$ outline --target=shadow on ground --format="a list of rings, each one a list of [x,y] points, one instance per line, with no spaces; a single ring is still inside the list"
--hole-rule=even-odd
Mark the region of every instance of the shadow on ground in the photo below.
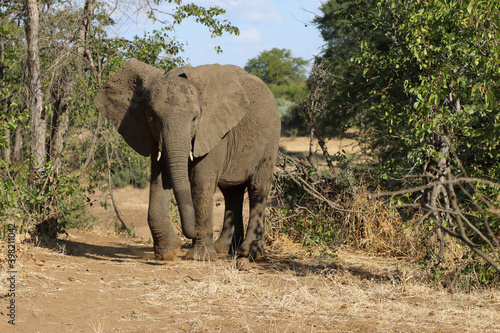
[[[273,255],[271,254],[257,261],[258,267],[261,270],[284,272],[292,271],[295,275],[304,277],[312,274],[317,275],[335,275],[340,272],[362,279],[380,281],[393,281],[398,278],[397,272],[390,270],[382,272],[375,272],[368,267],[362,267],[363,265],[359,263],[354,264],[348,263],[340,263],[340,260],[335,259],[327,260],[306,260],[301,259],[287,258],[282,255]]]
[[[148,246],[141,241],[128,238],[106,237],[95,235],[93,238],[91,233],[81,233],[57,241],[43,242],[38,245],[69,256],[81,257],[99,261],[109,261],[118,263],[135,261],[150,265],[163,265],[169,263],[155,260],[152,244]],[[378,281],[393,281],[399,278],[397,267],[393,266],[388,269],[380,270],[375,270],[359,261],[354,263],[343,261],[337,258],[325,260],[292,257],[278,251],[267,252],[265,257],[252,262],[252,269],[256,269],[262,272],[292,272],[296,275],[304,277],[310,275],[335,275],[341,273],[351,275],[363,280]],[[177,261],[185,261],[183,252],[190,246],[184,245],[182,251],[178,255]],[[228,255],[219,259],[229,261],[233,258]]]
[[[47,248],[57,252],[61,252],[69,256],[73,256],[82,257],[94,260],[100,260],[120,262],[135,260],[140,260],[154,258],[153,247],[152,246],[146,246],[142,243],[129,239],[124,238],[120,239],[106,241],[106,244],[93,244],[89,242],[70,239],[61,239],[41,242],[39,246]],[[128,244],[127,244],[123,241],[128,241]]]

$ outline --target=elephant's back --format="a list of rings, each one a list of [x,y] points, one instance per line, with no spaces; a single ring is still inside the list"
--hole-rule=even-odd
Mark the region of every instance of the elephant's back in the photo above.
[[[250,74],[242,69],[241,68],[237,75],[250,102],[248,113],[249,116],[263,121],[262,126],[272,129],[279,134],[280,132],[280,118],[279,111],[276,104],[274,96],[269,88],[261,79],[254,75]]]

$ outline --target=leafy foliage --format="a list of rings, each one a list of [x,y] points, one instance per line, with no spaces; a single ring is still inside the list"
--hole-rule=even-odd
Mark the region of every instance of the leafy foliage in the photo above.
[[[389,189],[399,189],[398,202],[409,207],[423,207],[427,213],[422,217],[436,233],[441,249],[438,257],[442,258],[444,237],[442,231],[464,242],[470,249],[470,259],[480,257],[498,270],[500,250],[498,236],[499,176],[498,151],[500,115],[498,111],[499,53],[499,30],[500,4],[496,1],[445,1],[437,0],[414,2],[400,0],[356,1],[332,1],[325,2],[322,9],[324,15],[315,20],[329,43],[321,59],[330,69],[335,80],[334,93],[330,98],[328,112],[318,123],[323,131],[332,133],[328,125],[334,117],[343,121],[342,129],[354,125],[359,126],[376,162],[370,172],[376,177],[374,183]],[[420,187],[422,179],[425,185]]]
[[[365,44],[370,43],[370,51],[383,54],[392,52],[392,42],[389,36],[385,35],[383,30],[376,28],[381,26],[385,27],[387,17],[390,17],[390,11],[378,8],[375,1],[363,1],[349,0],[341,1],[332,0],[323,3],[321,7],[322,15],[316,17],[314,21],[326,43],[321,56],[316,59],[316,64],[320,63],[329,70],[333,86],[328,98],[328,111],[317,119],[318,130],[322,135],[337,136],[354,126],[364,130],[384,131],[384,126],[378,127],[379,110],[370,108],[379,97],[376,91],[389,87],[390,76],[395,76],[394,70],[376,66],[369,72],[370,67],[355,63],[351,60],[359,54]],[[385,14],[379,17],[373,14],[379,11]],[[400,95],[391,90],[393,98]],[[377,133],[371,138],[376,138],[381,133]]]
[[[17,229],[23,232],[33,231],[33,226],[37,226],[36,232],[41,234],[54,236],[58,233],[64,232],[66,227],[83,228],[90,224],[91,218],[87,213],[89,200],[83,191],[79,182],[80,174],[71,172],[70,169],[65,169],[61,172],[56,173],[49,162],[44,168],[42,173],[44,182],[42,186],[36,187],[27,186],[28,182],[27,177],[29,173],[26,164],[17,164],[8,166],[3,159],[0,163],[0,173],[1,177],[0,188],[0,220],[10,223],[17,220]],[[26,121],[28,114],[27,110],[20,115],[11,120],[8,125],[11,129],[20,126],[26,127]],[[0,136],[3,142],[5,142],[5,136]],[[5,144],[0,145],[4,149]]]
[[[393,14],[391,22],[386,31],[393,41],[397,52],[387,53],[373,53],[368,43],[356,61],[371,69],[375,64],[380,67],[416,68],[416,75],[393,81],[402,86],[409,102],[402,109],[389,94],[382,94],[385,98],[376,106],[386,110],[384,121],[390,124],[390,133],[412,148],[408,155],[410,159],[421,165],[425,173],[432,175],[436,169],[442,174],[435,174],[434,181],[442,182],[439,177],[446,177],[449,182],[456,174],[489,179],[499,179],[500,172],[498,143],[500,132],[497,91],[500,69],[499,64],[500,50],[498,46],[500,5],[495,1],[431,1],[409,4],[398,1],[379,1],[377,5],[390,9]],[[433,217],[434,221],[445,231],[464,241],[473,251],[500,271],[499,247],[498,238],[492,231],[500,227],[498,214],[486,212],[492,207],[498,206],[498,185],[488,186],[470,184],[471,190],[460,186],[460,191],[450,184],[444,187],[436,182],[436,187],[444,191],[443,205],[454,211],[450,217]],[[461,210],[473,216],[469,219],[462,215]],[[429,165],[435,169],[426,169]]]
[[[297,102],[300,96],[305,93],[305,87],[304,82],[306,78],[305,76],[307,61],[299,57],[293,57],[290,50],[274,48],[270,50],[261,52],[256,58],[249,59],[244,68],[246,71],[262,79],[270,88],[276,98],[283,98]]]
[[[328,45],[320,59],[331,70],[335,84],[334,92],[330,98],[329,113],[324,118],[326,125],[333,117],[342,119],[343,129],[355,125],[365,128],[372,147],[381,156],[386,174],[401,169],[401,158],[407,161],[407,168],[422,160],[422,152],[434,149],[428,137],[438,129],[442,133],[451,133],[460,159],[475,159],[471,164],[489,169],[498,154],[497,141],[498,135],[495,91],[497,90],[496,33],[498,3],[489,1],[436,1],[415,3],[410,5],[402,1],[370,1],[359,3],[355,1],[328,1],[321,7],[324,15],[315,19]]]

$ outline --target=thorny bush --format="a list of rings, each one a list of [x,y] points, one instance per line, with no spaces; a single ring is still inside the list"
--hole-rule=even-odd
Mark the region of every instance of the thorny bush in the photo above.
[[[335,174],[325,168],[321,169],[303,160],[280,153],[278,163],[280,170],[275,174],[274,187],[279,203],[278,208],[271,210],[271,216],[270,238],[274,232],[284,232],[295,240],[300,242],[305,246],[317,248],[321,254],[334,254],[339,246],[351,246],[379,254],[394,255],[409,255],[415,251],[414,245],[411,239],[411,230],[403,224],[399,213],[384,202],[371,200],[363,180],[362,170],[352,167],[344,155],[338,154]]]

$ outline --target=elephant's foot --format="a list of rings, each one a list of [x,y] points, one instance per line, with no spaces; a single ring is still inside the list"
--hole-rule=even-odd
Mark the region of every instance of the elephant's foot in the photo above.
[[[264,248],[263,241],[261,240],[255,240],[251,242],[248,242],[245,240],[238,250],[238,256],[247,257],[254,259],[256,259],[260,258],[264,256]]]
[[[228,254],[230,250],[231,242],[228,243],[223,241],[219,238],[214,244],[214,248],[217,254]]]
[[[178,251],[180,250],[182,243],[181,239],[177,236],[172,243],[164,245],[163,244],[161,245],[155,242],[154,247],[155,257],[159,260],[169,261],[173,261],[175,258]]]
[[[242,243],[243,239],[243,237],[241,237],[237,240],[233,239],[228,240],[221,237],[214,243],[214,245],[215,251],[219,254],[223,254],[228,255],[226,254],[235,255],[236,251]]]
[[[197,260],[201,261],[210,260],[212,261],[217,260],[217,256],[218,256],[213,244],[195,244],[187,253],[185,257],[185,259],[190,260]]]

